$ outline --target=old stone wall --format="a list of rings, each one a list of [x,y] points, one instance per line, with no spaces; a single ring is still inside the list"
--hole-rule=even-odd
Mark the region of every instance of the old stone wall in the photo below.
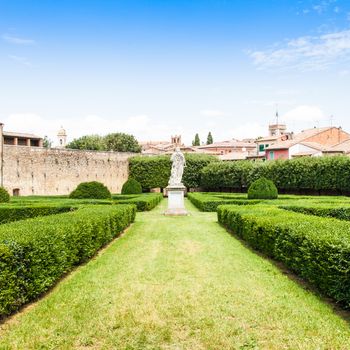
[[[122,185],[128,179],[128,158],[133,154],[127,153],[86,151],[63,149],[48,149],[36,147],[16,146],[4,145],[4,172],[3,179],[4,187],[8,190],[10,194],[29,195],[62,195],[69,194],[79,183],[89,181],[99,181],[106,185],[112,193],[120,193]]]

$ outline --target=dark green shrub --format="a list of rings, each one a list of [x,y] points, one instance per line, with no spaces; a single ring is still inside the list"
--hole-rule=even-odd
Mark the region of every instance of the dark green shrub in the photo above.
[[[69,197],[73,199],[109,199],[111,198],[111,194],[107,187],[101,183],[96,181],[91,181],[93,182],[84,182],[79,184],[76,189],[72,192],[71,193]]]
[[[79,209],[72,212],[5,224],[0,226],[0,317],[7,315],[16,310],[22,305],[34,299],[47,290],[65,273],[69,271],[76,265],[88,260],[103,246],[121,233],[135,218],[136,209],[135,205],[108,205],[100,206],[96,205]]]
[[[274,199],[278,198],[278,192],[277,188],[272,181],[262,177],[251,184],[248,190],[248,199]]]
[[[322,218],[293,212],[266,205],[246,206],[232,206],[228,205],[218,207],[218,221],[235,234],[249,243],[253,248],[263,252],[269,256],[283,262],[286,266],[313,284],[326,294],[345,306],[350,308],[350,281],[349,277],[350,265],[350,223],[332,218]]]
[[[123,184],[122,188],[121,193],[126,195],[127,194],[141,194],[142,192],[142,187],[140,183],[136,180],[132,178],[130,178]]]
[[[129,167],[130,177],[136,179],[141,185],[143,189],[149,189],[158,187],[163,188],[167,187],[170,176],[171,166],[170,156],[164,155],[159,156],[154,156],[146,157],[142,156],[134,157],[129,160]],[[201,179],[201,170],[206,166],[212,162],[218,162],[217,158],[213,156],[200,154],[185,154],[186,162],[186,166],[184,170],[183,182],[186,187],[191,188],[200,187]]]
[[[10,201],[10,196],[6,189],[4,187],[0,187],[0,203],[6,203]]]

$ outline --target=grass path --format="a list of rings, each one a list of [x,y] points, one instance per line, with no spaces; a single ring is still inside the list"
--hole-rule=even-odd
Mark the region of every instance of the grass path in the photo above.
[[[200,213],[191,204],[187,203],[192,216],[173,218],[160,215],[165,205],[165,200],[156,210],[146,213],[138,213],[136,222],[124,236],[114,242],[95,259],[75,271],[55,288],[49,295],[3,324],[0,330],[0,349],[192,349],[350,349],[350,326],[333,312],[330,307],[286,277],[273,264],[250,251],[218,225],[215,213]]]

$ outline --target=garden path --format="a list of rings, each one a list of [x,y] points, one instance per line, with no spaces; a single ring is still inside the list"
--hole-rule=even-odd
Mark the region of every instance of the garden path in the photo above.
[[[201,213],[187,201],[186,205],[191,214],[187,217],[165,217],[161,215],[167,201],[163,201],[154,211],[137,214],[136,222],[121,238],[117,239],[87,264],[78,268],[56,286],[52,292],[2,325],[0,332],[0,349],[309,349],[350,349],[350,326],[332,311],[331,307],[290,279],[269,261],[252,252],[217,224],[215,213]]]

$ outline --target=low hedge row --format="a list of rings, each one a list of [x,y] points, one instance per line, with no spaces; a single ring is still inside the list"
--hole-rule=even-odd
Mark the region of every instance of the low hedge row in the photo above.
[[[202,169],[201,186],[210,190],[246,190],[252,182],[262,177],[272,180],[279,190],[302,193],[304,191],[325,192],[329,191],[346,194],[350,192],[350,182],[347,177],[350,172],[350,158],[346,156],[337,156],[333,157],[305,157],[288,160],[281,160],[262,162],[239,161],[237,162],[220,162],[210,164]]]
[[[129,160],[129,176],[139,182],[144,190],[158,187],[163,188],[167,187],[170,176],[171,168],[171,163],[170,156],[164,155],[159,156],[152,156],[148,157],[140,156],[134,157]],[[186,165],[183,176],[183,182],[186,187],[191,188],[200,187],[201,179],[201,171],[204,167],[213,162],[217,162],[218,158],[214,156],[201,154],[185,154],[186,161]]]
[[[226,204],[245,205],[250,205],[257,204],[261,202],[260,200],[249,200],[245,198],[241,197],[234,198],[233,196],[226,196],[214,195],[203,193],[188,193],[187,196],[191,203],[195,205],[198,209],[204,212],[215,212],[218,206]]]
[[[147,211],[151,210],[158,205],[163,198],[163,195],[160,193],[146,193],[148,194],[136,195],[114,195],[113,198],[115,204],[132,204],[136,205],[137,209],[137,211]]]
[[[37,217],[40,216],[44,216],[62,213],[67,212],[73,209],[71,205],[60,205],[56,206],[50,205],[36,205],[16,206],[12,205],[10,206],[0,206],[0,224],[2,224],[20,220]]]
[[[5,316],[16,310],[22,305],[34,299],[47,290],[65,273],[72,269],[72,267],[87,260],[95,254],[98,249],[109,242],[126,228],[135,218],[136,207],[132,205],[119,206],[97,206],[81,208],[72,212],[9,223],[0,226],[0,316]]]
[[[254,248],[277,260],[281,261],[289,268],[316,286],[323,292],[342,304],[346,307],[350,307],[350,223],[331,218],[323,218],[286,211],[282,209],[265,205],[259,205],[247,207],[242,206],[222,206],[218,208],[218,219],[221,224],[246,241]]]
[[[316,204],[318,205],[285,205],[279,206],[279,208],[295,212],[311,215],[323,217],[332,217],[337,219],[350,221],[350,206],[343,207],[338,205],[333,207],[328,205]]]

